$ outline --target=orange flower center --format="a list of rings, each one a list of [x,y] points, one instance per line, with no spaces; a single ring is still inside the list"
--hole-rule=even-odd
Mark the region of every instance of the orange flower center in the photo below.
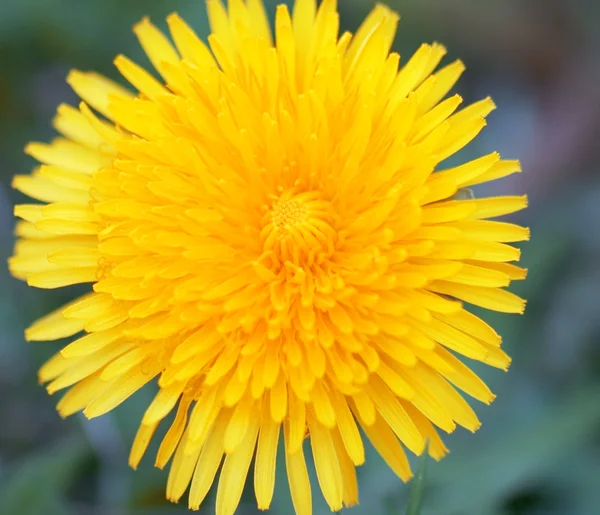
[[[282,265],[288,261],[298,266],[310,266],[314,264],[323,262],[333,254],[337,240],[337,234],[333,226],[334,219],[331,204],[323,198],[322,192],[307,192],[297,193],[293,190],[287,190],[275,199],[271,207],[263,219],[263,229],[261,233],[264,253],[271,257],[273,263]]]
[[[282,199],[275,204],[272,211],[272,218],[273,224],[281,230],[284,230],[291,226],[301,225],[307,219],[307,211],[306,206],[293,199],[289,200]]]

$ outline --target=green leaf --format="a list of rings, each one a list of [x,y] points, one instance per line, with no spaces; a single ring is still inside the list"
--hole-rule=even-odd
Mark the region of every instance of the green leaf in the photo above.
[[[414,478],[413,479],[411,484],[410,491],[406,513],[406,515],[420,515],[426,480],[426,474],[428,454],[427,444],[419,460],[418,468]]]

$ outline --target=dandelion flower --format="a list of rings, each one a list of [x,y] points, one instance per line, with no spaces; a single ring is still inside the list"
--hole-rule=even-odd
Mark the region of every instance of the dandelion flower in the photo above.
[[[292,14],[284,4],[277,8],[273,33],[260,0],[207,0],[211,32],[206,46],[176,13],[168,17],[169,39],[145,18],[133,29],[158,75],[152,75],[123,55],[116,58],[115,65],[131,87],[125,88],[93,72],[72,71],[67,80],[83,101],[78,108],[61,105],[53,124],[61,135],[49,144],[30,143],[25,151],[42,164],[29,176],[16,176],[13,186],[39,202],[16,206],[18,242],[10,266],[13,274],[37,288],[57,288],[79,283],[91,283],[91,292],[33,324],[26,332],[27,340],[53,340],[79,335],[41,368],[39,375],[50,393],[68,389],[57,404],[62,417],[81,411],[89,418],[107,413],[154,379],[160,388],[144,415],[129,458],[136,468],[158,426],[172,412],[176,412],[158,450],[156,465],[162,468],[171,460],[166,495],[177,502],[189,487],[189,507],[197,509],[217,480],[216,514],[234,514],[253,460],[257,508],[268,509],[273,495],[278,446],[283,446],[291,496],[298,515],[310,514],[312,502],[305,453],[311,451],[320,488],[332,511],[358,503],[356,468],[365,461],[363,439],[367,437],[401,480],[412,477],[405,449],[420,455],[426,446],[436,460],[447,452],[436,430],[452,432],[458,424],[474,432],[481,423],[458,390],[487,404],[494,399],[488,387],[459,359],[463,356],[506,370],[510,361],[495,330],[469,311],[468,304],[506,313],[522,313],[525,301],[504,289],[511,281],[525,278],[525,270],[516,266],[520,251],[508,244],[528,239],[528,229],[491,219],[525,208],[526,197],[463,198],[460,190],[520,171],[518,162],[502,160],[496,152],[451,168],[443,163],[477,136],[495,105],[488,98],[460,110],[461,96],[448,94],[465,67],[459,60],[435,71],[446,51],[440,44],[422,45],[405,64],[391,48],[399,16],[382,5],[376,7],[354,35],[340,32],[335,0],[296,0]]]

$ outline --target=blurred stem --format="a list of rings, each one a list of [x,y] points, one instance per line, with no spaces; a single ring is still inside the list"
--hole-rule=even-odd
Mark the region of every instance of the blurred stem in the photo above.
[[[422,455],[420,457],[417,471],[411,485],[409,498],[407,508],[406,515],[419,515],[421,511],[423,497],[423,493],[425,488],[426,473],[428,454],[428,445],[426,445]]]

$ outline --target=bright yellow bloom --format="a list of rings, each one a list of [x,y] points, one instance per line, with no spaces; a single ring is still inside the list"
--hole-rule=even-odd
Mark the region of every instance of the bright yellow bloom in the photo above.
[[[298,515],[311,514],[311,495],[302,441],[309,439],[321,490],[332,511],[359,502],[355,468],[365,460],[360,429],[403,481],[412,476],[403,446],[419,455],[429,439],[429,453],[438,460],[447,452],[434,427],[450,433],[457,424],[474,431],[480,422],[455,387],[486,404],[495,396],[456,354],[506,370],[510,362],[495,331],[465,308],[463,302],[506,313],[522,313],[525,301],[503,289],[526,272],[509,262],[519,260],[519,251],[506,243],[528,240],[528,230],[509,223],[487,220],[525,208],[526,197],[456,198],[460,189],[519,172],[519,164],[490,154],[449,170],[439,164],[469,143],[480,131],[494,105],[488,98],[459,111],[460,96],[446,96],[465,68],[459,60],[433,73],[446,51],[438,44],[424,45],[399,69],[400,56],[390,51],[399,16],[381,5],[375,8],[356,33],[338,36],[339,19],[335,0],[296,0],[292,16],[284,5],[278,6],[273,37],[260,0],[230,0],[227,11],[219,0],[207,0],[212,33],[206,46],[175,13],[167,19],[174,45],[145,18],[134,29],[161,81],[122,55],[114,63],[138,94],[93,73],[71,72],[68,81],[84,102],[78,109],[61,105],[54,125],[62,136],[49,144],[31,143],[26,151],[43,164],[29,176],[16,176],[13,186],[42,203],[16,206],[18,243],[10,265],[14,275],[39,288],[54,288],[92,282],[94,291],[32,325],[25,334],[29,340],[52,340],[86,332],[44,365],[39,374],[50,393],[69,388],[57,405],[63,417],[81,410],[90,418],[106,413],[156,377],[160,391],[145,413],[129,459],[136,468],[159,423],[177,406],[177,413],[158,451],[156,465],[163,468],[173,455],[166,496],[177,502],[190,484],[189,505],[195,509],[203,501],[224,458],[218,481],[217,515],[232,515],[236,509],[253,458],[258,508],[268,509],[273,495],[277,448],[282,433],[291,496]]]

